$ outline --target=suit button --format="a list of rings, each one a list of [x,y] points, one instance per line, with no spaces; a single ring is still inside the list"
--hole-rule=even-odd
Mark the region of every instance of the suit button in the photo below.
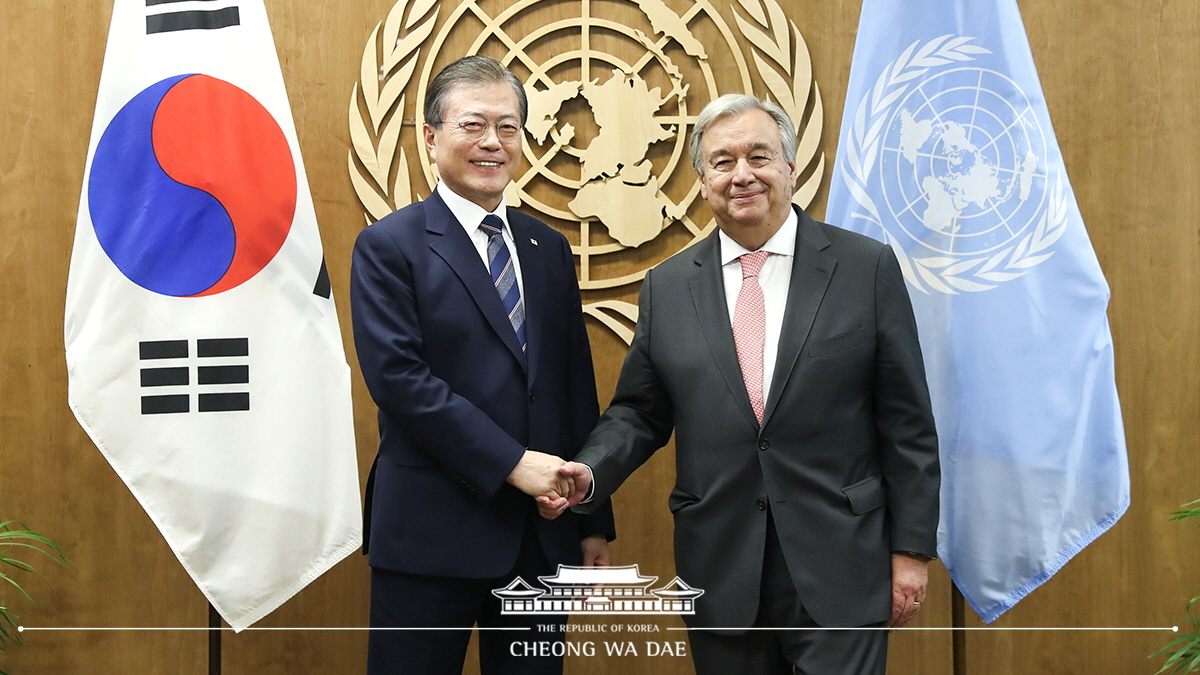
[[[765,511],[767,507],[766,501],[760,498],[757,502],[757,506],[760,511]]]
[[[762,451],[768,450],[770,447],[770,440],[763,438],[765,439],[760,439],[758,447]]]
[[[528,397],[528,401],[532,403],[533,402],[535,402],[536,398],[535,394],[533,392],[529,392]]]

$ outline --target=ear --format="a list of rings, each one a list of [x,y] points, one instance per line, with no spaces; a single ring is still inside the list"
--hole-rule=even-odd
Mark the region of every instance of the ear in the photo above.
[[[700,192],[702,199],[708,201],[708,190],[706,181],[704,175],[700,173],[699,178],[700,188]]]
[[[432,162],[436,163],[436,131],[430,124],[423,124],[423,135],[426,148]]]

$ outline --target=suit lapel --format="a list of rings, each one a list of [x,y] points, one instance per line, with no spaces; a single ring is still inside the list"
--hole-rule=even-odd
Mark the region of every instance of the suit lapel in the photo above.
[[[508,210],[508,219],[518,253],[523,283],[523,295],[526,316],[525,325],[527,348],[526,361],[528,365],[528,378],[530,382],[536,381],[541,342],[546,291],[546,280],[545,259],[539,244],[535,244],[527,225],[513,208]]]
[[[432,235],[430,248],[449,265],[467,289],[475,303],[497,335],[524,367],[525,359],[502,302],[491,279],[490,274],[471,240],[445,204],[435,191],[424,203],[426,210],[426,231]]]
[[[774,374],[764,413],[764,426],[768,422],[784,388],[795,369],[799,354],[807,340],[837,263],[837,259],[824,250],[829,246],[829,242],[815,222],[801,210],[797,209],[799,218],[796,241],[796,247]]]
[[[694,261],[697,267],[689,280],[689,288],[701,328],[716,365],[726,382],[734,399],[750,423],[757,429],[758,422],[750,402],[738,360],[729,316],[720,260],[719,234],[715,232],[697,246]]]

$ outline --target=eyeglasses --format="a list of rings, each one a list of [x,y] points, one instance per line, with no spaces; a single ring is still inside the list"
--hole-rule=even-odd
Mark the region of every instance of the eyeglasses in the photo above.
[[[439,125],[444,124],[457,127],[468,140],[479,141],[485,137],[489,127],[494,127],[500,140],[504,142],[514,142],[520,137],[522,129],[519,125],[510,121],[502,121],[494,123],[490,123],[479,120],[468,120],[461,122],[454,122],[444,121],[435,123]]]
[[[733,171],[737,166],[741,158],[726,154],[722,154],[712,158],[708,162],[710,168],[719,173],[727,173]],[[772,163],[776,158],[773,153],[761,151],[753,151],[746,159],[749,166],[753,169],[760,169],[765,167]]]

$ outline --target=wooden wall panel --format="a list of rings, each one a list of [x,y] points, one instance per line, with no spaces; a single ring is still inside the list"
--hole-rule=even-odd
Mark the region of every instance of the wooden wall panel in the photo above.
[[[1130,632],[1016,632],[1005,628],[1033,626],[1170,626],[1181,617],[1185,600],[1199,592],[1200,532],[1165,520],[1170,510],[1200,495],[1200,395],[1197,391],[1200,282],[1200,161],[1200,98],[1197,84],[1200,11],[1187,0],[1103,3],[1080,0],[1025,1],[1020,3],[1071,181],[1113,292],[1111,315],[1133,480],[1133,505],[1124,520],[988,630],[968,633],[969,675],[1042,672],[1133,673],[1157,669],[1145,656],[1164,636]],[[112,0],[5,0],[0,6],[5,35],[0,77],[0,370],[0,518],[17,517],[64,543],[78,570],[49,572],[57,592],[36,608],[18,605],[30,626],[204,626],[205,603],[142,510],[67,410],[62,334],[63,298],[84,163]],[[366,37],[392,6],[391,0],[321,3],[267,0],[352,363],[360,465],[364,479],[377,443],[374,414],[350,346],[348,288],[350,250],[364,219],[346,173],[346,111]],[[20,673],[131,672],[152,674],[203,673],[208,659],[202,632],[30,632],[28,646],[0,657],[0,668]],[[225,637],[225,673],[361,673],[366,660],[364,632],[252,631]],[[807,40],[824,103],[826,177],[811,212],[823,215],[858,19],[859,4],[787,0],[782,5]],[[673,451],[668,447],[635,474],[614,498],[621,538],[612,546],[615,563],[633,564],[665,580],[673,575],[670,519],[664,503],[673,480]],[[362,557],[355,554],[261,623],[263,627],[362,627],[366,623],[368,570]],[[892,635],[892,673],[950,674],[949,632],[911,631]],[[688,673],[689,658],[570,658],[567,673]],[[610,398],[625,348],[609,331],[589,322],[602,402]],[[949,580],[935,563],[930,596],[917,627],[949,626]],[[633,300],[631,289],[612,296]]]

